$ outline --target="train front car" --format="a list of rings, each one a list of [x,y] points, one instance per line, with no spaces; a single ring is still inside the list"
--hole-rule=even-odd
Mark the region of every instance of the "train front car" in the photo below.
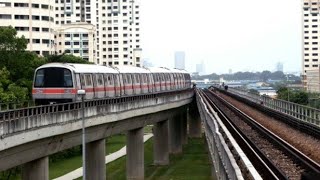
[[[41,66],[36,69],[35,72],[32,93],[33,99],[36,104],[43,104],[60,103],[71,102],[75,100],[76,96],[75,79],[73,69],[68,64],[56,63],[50,63]]]

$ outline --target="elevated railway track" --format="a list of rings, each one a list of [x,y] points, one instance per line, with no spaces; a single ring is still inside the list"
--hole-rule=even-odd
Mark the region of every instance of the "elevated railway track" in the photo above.
[[[220,118],[236,140],[254,166],[258,171],[262,178],[267,179],[317,179],[320,175],[320,167],[317,159],[313,159],[306,155],[297,148],[287,142],[279,136],[272,132],[267,128],[262,125],[256,120],[240,110],[240,109],[223,99],[220,92],[218,92],[205,90],[200,92],[202,98],[206,99],[207,105],[211,107],[215,112],[210,113],[217,113]],[[315,137],[315,143],[319,143]],[[318,144],[314,144],[316,148]],[[247,173],[243,171],[242,173]]]

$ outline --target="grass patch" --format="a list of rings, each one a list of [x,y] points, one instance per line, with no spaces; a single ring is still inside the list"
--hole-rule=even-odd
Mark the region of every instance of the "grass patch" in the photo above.
[[[76,169],[80,167],[82,167],[82,156],[81,151],[80,153],[72,157],[54,162],[49,163],[49,178],[51,179],[59,177]],[[107,155],[114,152],[119,150],[120,149],[124,146],[125,146],[126,140],[126,136],[122,134],[120,135],[115,135],[109,138],[107,138],[106,147],[106,155]]]
[[[150,140],[145,143],[145,179],[150,180],[159,179],[168,180],[166,179],[183,180],[207,180],[212,179],[210,165],[207,152],[205,151],[204,138],[196,138],[192,139],[189,139],[188,145],[183,147],[183,154],[177,155],[170,155],[170,166],[157,166],[153,165],[153,139]],[[126,157],[123,157],[107,165],[107,179],[120,180],[126,179]]]

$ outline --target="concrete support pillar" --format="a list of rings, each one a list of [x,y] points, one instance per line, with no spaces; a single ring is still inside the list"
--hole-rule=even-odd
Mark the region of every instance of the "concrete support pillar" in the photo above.
[[[140,180],[144,179],[144,153],[143,132],[143,128],[139,128],[137,129],[131,130],[127,132],[127,144],[126,148],[127,154],[126,168],[126,172],[127,180]]]
[[[197,107],[195,105],[191,105],[189,109],[188,118],[189,116],[188,122],[189,120],[189,137],[193,137],[200,138],[201,136],[201,130],[202,126],[201,125],[201,121],[199,113]]]
[[[25,180],[48,180],[49,178],[49,160],[48,156],[41,158],[24,164],[22,172],[22,179]],[[3,161],[2,163],[4,163]]]
[[[181,116],[182,120],[181,118],[182,132],[182,143],[183,145],[187,144],[188,139],[187,132],[188,128],[187,130],[187,111],[185,111]]]
[[[170,130],[169,134],[170,142],[169,148],[170,152],[171,153],[175,154],[182,153],[182,131],[181,118],[181,114],[177,114],[179,115],[175,115],[172,119],[169,120],[171,121],[170,124],[169,128]]]
[[[169,154],[168,135],[168,120],[164,120],[155,124],[153,128],[154,136],[154,164],[157,165],[168,165],[169,163]]]
[[[86,172],[86,179],[89,180],[104,180],[106,179],[106,175],[105,156],[105,139],[101,139],[101,140],[94,141],[86,144]]]

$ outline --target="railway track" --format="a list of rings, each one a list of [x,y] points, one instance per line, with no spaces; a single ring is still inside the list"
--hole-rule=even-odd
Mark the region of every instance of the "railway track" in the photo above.
[[[320,175],[320,166],[315,162],[274,134],[241,111],[212,92],[207,90],[205,91],[201,91],[201,95],[208,101],[210,106],[217,112],[220,118],[237,141],[247,155],[247,156],[264,179],[317,179]]]

